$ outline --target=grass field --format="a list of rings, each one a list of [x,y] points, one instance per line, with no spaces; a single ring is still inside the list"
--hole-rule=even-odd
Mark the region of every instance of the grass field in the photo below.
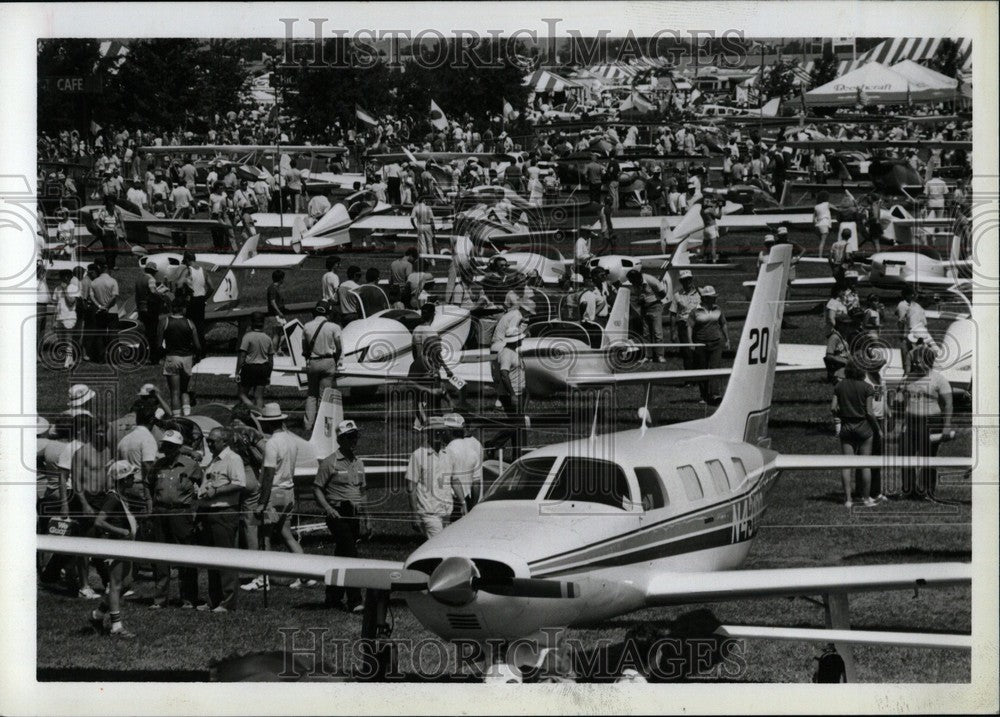
[[[86,625],[85,615],[93,603],[39,590],[37,642],[39,669],[203,670],[214,660],[238,653],[283,648],[282,628],[328,627],[330,637],[355,638],[360,632],[360,618],[323,609],[323,589],[272,588],[267,608],[261,593],[240,594],[238,611],[223,616],[176,610],[151,611],[146,608],[152,585],[140,583],[140,599],[126,606],[126,623],[140,636],[129,644],[96,637]],[[745,568],[766,568],[932,561],[968,561],[971,557],[971,502],[968,480],[945,483],[938,492],[953,505],[892,502],[876,509],[849,512],[842,504],[837,471],[784,474],[774,491]],[[883,593],[852,597],[852,626],[857,629],[970,633],[971,602],[969,589],[934,591]],[[770,423],[774,446],[779,452],[832,453],[838,448],[829,421],[830,386],[815,375],[780,376],[776,383]],[[970,678],[970,655],[956,651],[856,648],[860,680],[868,682],[967,682]],[[122,413],[143,382],[163,383],[158,366],[113,372],[87,364],[73,376],[38,366],[38,407],[43,416],[63,410],[68,385],[78,382],[116,386]],[[746,647],[746,668],[735,680],[802,683],[810,679],[819,647],[794,643],[755,642]],[[723,623],[823,627],[823,605],[799,598],[733,602],[709,607]],[[401,560],[419,543],[402,511],[404,500],[395,492],[382,503],[373,541],[361,545],[363,556]],[[569,635],[591,646],[601,640],[618,641],[638,625],[665,625],[691,609],[649,609],[620,617],[601,625],[571,630]],[[357,417],[362,430],[361,453],[381,453],[393,438],[381,398],[346,403],[347,415]],[[706,415],[695,387],[654,390],[650,408],[657,426]],[[715,284],[725,305],[742,314],[740,284],[756,264],[746,252],[733,252],[744,270],[699,277],[700,284]],[[604,427],[636,427],[636,409],[644,400],[644,388],[619,389],[605,412]],[[289,273],[285,294],[291,302],[318,296],[322,261],[309,258],[300,270]],[[796,343],[820,343],[823,336],[821,315],[817,312],[790,316],[781,340]],[[414,619],[402,602],[394,602],[395,638],[436,639]],[[199,401],[235,402],[234,386],[228,380],[197,378]],[[345,255],[341,270],[351,263],[386,268],[391,256],[359,253]],[[301,395],[275,392],[295,427],[303,405]],[[423,653],[418,666],[404,649],[399,668],[435,671],[436,652]],[[562,440],[576,428],[531,431],[531,446]],[[134,259],[128,257],[117,274],[124,293],[129,294],[137,271]],[[244,297],[262,297],[269,277],[258,273],[242,288]],[[303,540],[307,553],[330,552],[323,532]],[[948,455],[968,453],[972,439],[967,434],[943,449]],[[536,401],[532,410],[554,412],[564,409],[565,400]],[[720,248],[734,250],[749,237],[723,237]],[[209,337],[220,342],[233,336],[232,328],[218,327]],[[811,235],[792,236],[815,252]],[[305,500],[298,506],[303,514],[315,513],[315,507]],[[734,344],[743,325],[736,320],[730,326]],[[492,412],[491,396],[481,402],[481,412]],[[821,267],[802,267],[800,275],[818,274]],[[939,335],[946,327],[941,324],[930,327]]]

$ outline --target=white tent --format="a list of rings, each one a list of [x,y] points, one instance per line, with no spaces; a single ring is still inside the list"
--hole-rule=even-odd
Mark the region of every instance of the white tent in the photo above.
[[[923,80],[912,80],[891,68],[876,62],[869,62],[855,70],[826,84],[807,92],[804,97],[806,106],[824,106],[866,104],[894,104],[910,102],[939,102],[954,98],[954,90],[949,92],[932,86]]]
[[[905,60],[892,66],[891,69],[908,79],[911,84],[911,89],[918,85],[925,88],[920,91],[927,93],[937,91],[943,101],[953,99],[958,88],[958,80],[931,69],[911,60]]]

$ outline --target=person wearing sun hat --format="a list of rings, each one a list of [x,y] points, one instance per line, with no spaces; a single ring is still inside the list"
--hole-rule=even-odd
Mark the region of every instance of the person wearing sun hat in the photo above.
[[[334,543],[334,555],[338,557],[358,558],[357,543],[359,536],[370,534],[371,520],[365,509],[366,480],[364,461],[355,453],[360,435],[355,421],[343,420],[336,427],[338,450],[320,461],[313,485],[313,492],[316,502],[325,514],[325,521]],[[361,612],[362,597],[359,589],[327,586],[325,602],[327,607],[344,607],[343,603],[346,595],[346,610],[350,612]]]
[[[405,482],[409,505],[414,517],[413,528],[429,539],[440,533],[452,511],[455,501],[464,501],[463,486],[455,474],[453,464],[444,446],[448,432],[442,418],[436,416],[430,418],[422,427],[424,442],[411,455],[405,474]]]
[[[450,413],[443,416],[444,427],[451,431],[451,437],[445,449],[452,461],[456,475],[463,485],[465,499],[463,503],[456,503],[457,518],[467,513],[479,500],[482,493],[483,469],[483,447],[479,440],[467,433],[463,416],[458,413]]]
[[[197,488],[202,480],[202,470],[196,461],[181,452],[185,440],[179,431],[171,429],[164,432],[159,442],[160,457],[153,464],[148,480],[152,498],[153,535],[156,542],[180,545],[194,545],[195,531],[194,508]],[[164,608],[169,600],[171,566],[163,563],[153,563],[155,592],[151,608]],[[197,570],[190,568],[179,567],[181,607],[192,608],[198,603]]]
[[[689,270],[681,270],[678,276],[681,286],[673,294],[670,308],[675,338],[680,343],[691,343],[690,328],[688,324],[688,318],[693,310],[701,304],[701,294],[694,281],[693,273]],[[692,368],[693,362],[693,352],[691,348],[681,348],[681,353],[683,364],[685,370]]]
[[[289,520],[295,506],[294,477],[298,454],[298,439],[287,429],[285,422],[288,417],[277,402],[267,402],[256,418],[266,437],[263,460],[260,475],[260,506],[258,510],[265,515],[263,536],[266,549],[270,549],[275,537],[279,536],[291,553],[303,553],[302,549],[292,532]],[[301,580],[296,580],[289,585],[294,589],[301,587]]]
[[[63,413],[64,415],[75,416],[84,415],[93,416],[92,410],[94,407],[93,403],[96,393],[85,384],[74,384],[69,388],[67,403],[68,408]]]
[[[94,529],[102,538],[116,540],[135,540],[138,530],[138,524],[134,514],[136,507],[127,496],[129,490],[140,469],[125,459],[109,462],[107,469],[107,478],[112,487],[108,492],[94,522]],[[125,569],[129,561],[110,559],[104,561],[108,568],[108,586],[106,594],[98,608],[90,613],[89,622],[99,632],[106,631],[110,636],[128,639],[136,637],[123,626],[121,611]]]
[[[724,314],[717,304],[717,292],[713,286],[707,285],[700,288],[701,305],[692,310],[688,319],[691,341],[702,345],[694,348],[694,369],[721,368],[722,351],[731,348]],[[701,403],[716,403],[720,398],[718,381],[711,379],[700,383]]]

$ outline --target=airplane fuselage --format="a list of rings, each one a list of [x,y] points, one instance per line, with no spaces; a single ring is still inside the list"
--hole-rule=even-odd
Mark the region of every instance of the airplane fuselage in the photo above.
[[[500,595],[481,590],[458,600],[443,601],[431,591],[406,594],[409,607],[423,625],[445,639],[479,639],[486,635],[510,640],[537,635],[542,630],[602,620],[644,606],[646,580],[654,574],[732,569],[742,564],[751,548],[775,473],[767,468],[767,452],[747,443],[731,443],[682,428],[669,427],[642,432],[632,431],[547,447],[526,455],[521,461],[540,465],[537,490],[503,500],[505,480],[502,475],[481,504],[409,555],[405,566],[432,574],[445,558],[459,557],[472,561],[481,574],[553,579],[574,582],[579,594],[575,597],[524,598]],[[598,473],[573,475],[576,469],[599,465]]]

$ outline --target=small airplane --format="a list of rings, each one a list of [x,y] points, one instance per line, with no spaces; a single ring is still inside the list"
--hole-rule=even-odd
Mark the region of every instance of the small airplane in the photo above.
[[[273,253],[259,253],[258,249],[260,238],[260,234],[249,237],[235,254],[195,252],[195,262],[212,270],[223,268],[228,270],[239,269],[253,271],[258,270],[291,269],[300,266],[307,256],[301,254],[293,256]],[[165,272],[164,276],[169,279],[175,268],[180,266],[183,258],[183,254],[172,252],[165,252],[150,254],[140,251],[139,265],[142,269],[150,262],[154,262],[160,272]]]
[[[272,213],[259,213],[253,215],[255,226],[272,230],[280,226],[290,226],[292,235],[269,237],[266,243],[271,247],[311,253],[320,253],[351,242],[350,231],[352,226],[364,218],[385,215],[393,210],[392,206],[378,200],[371,190],[362,190],[353,193],[332,205],[326,213],[309,226],[309,217],[303,214],[283,215]]]
[[[368,589],[366,600],[377,625],[384,623],[390,592],[399,591],[420,624],[444,639],[507,644],[515,640],[524,648],[500,658],[516,667],[538,664],[546,649],[545,632],[560,627],[598,623],[642,608],[819,594],[827,605],[827,629],[794,627],[742,629],[745,636],[835,644],[845,663],[846,679],[857,676],[849,646],[854,643],[971,650],[971,635],[851,630],[848,596],[853,593],[972,585],[972,566],[963,562],[740,570],[757,535],[769,491],[782,471],[885,467],[887,456],[784,455],[769,448],[768,425],[791,248],[778,245],[763,264],[738,349],[732,379],[721,404],[712,416],[669,426],[641,428],[599,435],[593,430],[590,437],[547,446],[520,457],[491,485],[481,503],[400,561],[282,553],[43,535],[37,537],[37,550],[42,551],[319,579],[330,585]],[[969,457],[901,457],[892,458],[893,465],[969,471]]]

